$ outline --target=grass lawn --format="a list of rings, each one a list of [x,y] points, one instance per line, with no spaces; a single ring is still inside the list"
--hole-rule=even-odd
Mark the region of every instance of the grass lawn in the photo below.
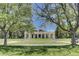
[[[1,55],[4,56],[2,55],[9,56],[29,56],[27,55],[32,56],[74,56],[72,55],[77,56],[79,56],[79,48],[78,44],[77,46],[73,48],[70,44],[70,39],[60,39],[56,40],[46,39],[33,39],[29,40],[17,39],[8,39],[8,46],[6,47],[2,46],[3,42],[2,38],[1,40],[0,38],[0,57]],[[45,45],[46,44],[48,45]]]
[[[13,45],[26,46],[39,45],[69,45],[70,43],[70,39],[58,39],[54,40],[50,39],[25,39],[27,40],[21,39],[8,39],[8,45]],[[0,45],[3,45],[3,39],[0,39]]]
[[[79,56],[79,46],[77,46],[74,48],[73,49],[70,45],[67,45],[63,46],[8,46],[6,47],[0,46],[0,56],[4,56],[2,55],[7,56]]]

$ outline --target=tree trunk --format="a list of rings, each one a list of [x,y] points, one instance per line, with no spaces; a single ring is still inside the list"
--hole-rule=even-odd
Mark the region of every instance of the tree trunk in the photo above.
[[[4,46],[7,46],[7,44],[8,32],[4,31]]]
[[[76,37],[76,33],[74,31],[72,34],[71,44],[74,45],[76,45],[76,39],[77,41]]]

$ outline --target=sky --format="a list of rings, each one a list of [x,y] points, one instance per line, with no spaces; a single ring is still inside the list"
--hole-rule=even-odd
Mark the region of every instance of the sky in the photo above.
[[[37,30],[42,29],[47,32],[54,32],[56,29],[56,25],[54,23],[50,24],[46,24],[48,25],[45,27],[40,26],[42,25],[46,22],[42,19],[39,19],[37,15],[34,13],[34,9],[36,9],[40,12],[39,8],[37,8],[36,4],[32,4],[32,17],[33,23],[36,29]],[[37,4],[41,7],[42,7],[42,4]]]

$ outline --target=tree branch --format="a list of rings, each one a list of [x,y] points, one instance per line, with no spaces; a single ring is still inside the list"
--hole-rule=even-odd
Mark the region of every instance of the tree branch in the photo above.
[[[54,21],[55,20],[57,20],[52,17],[51,18],[49,14],[48,14],[41,8],[36,4],[39,9],[43,12],[47,14],[46,15],[42,14],[44,15],[38,14],[38,15],[45,18],[49,19],[49,21],[54,23],[59,26],[59,27],[65,31],[71,32],[70,31],[62,27],[59,23]]]
[[[64,7],[62,3],[60,4],[64,12],[64,16],[65,15],[67,19],[67,23],[71,26],[69,27],[73,29],[73,27],[70,21],[69,22],[69,18],[66,13],[66,4],[64,9]]]

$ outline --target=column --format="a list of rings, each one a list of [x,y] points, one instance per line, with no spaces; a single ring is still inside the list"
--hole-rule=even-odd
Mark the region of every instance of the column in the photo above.
[[[52,34],[50,34],[51,40],[52,38]]]
[[[48,37],[48,38],[52,38],[49,36],[51,36],[49,32]]]
[[[50,35],[50,40],[51,38],[51,33]]]
[[[35,34],[33,34],[33,38],[35,38]]]
[[[46,34],[44,34],[44,38],[46,38]]]
[[[42,39],[42,32],[40,36]]]
[[[53,33],[53,39],[55,39],[55,33]]]
[[[48,38],[50,38],[50,34],[48,34]]]
[[[43,38],[43,34],[41,34],[41,38]]]

